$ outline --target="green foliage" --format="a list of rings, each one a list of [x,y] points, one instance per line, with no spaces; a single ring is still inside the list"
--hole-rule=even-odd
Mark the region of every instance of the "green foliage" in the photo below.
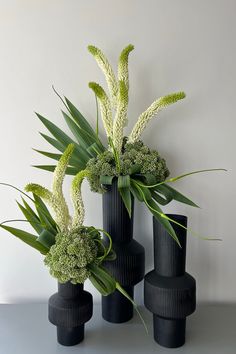
[[[138,171],[141,175],[150,174],[154,176],[156,182],[160,182],[165,180],[168,176],[169,172],[164,159],[160,157],[157,151],[151,150],[145,145],[144,145],[142,141],[139,141],[133,144],[129,143],[124,143],[123,151],[119,158],[120,166],[120,171],[117,170],[116,161],[115,163],[114,154],[110,151],[106,151],[95,158],[90,159],[86,167],[90,174],[88,179],[90,183],[91,190],[97,192],[102,192],[102,188],[100,182],[100,176],[114,176],[118,177],[120,175],[126,176],[132,174],[132,169],[135,167],[134,171]]]

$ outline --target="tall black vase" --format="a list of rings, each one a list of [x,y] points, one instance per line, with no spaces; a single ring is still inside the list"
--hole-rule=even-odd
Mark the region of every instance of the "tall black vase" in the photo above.
[[[88,292],[83,290],[83,284],[74,285],[68,281],[67,283],[63,284],[58,283],[58,292],[53,295],[49,298],[49,305],[48,307],[49,311],[48,316],[51,323],[57,326],[57,339],[59,343],[65,346],[72,346],[77,344],[84,340],[84,333],[85,323],[91,319],[93,311],[93,300],[92,295]]]
[[[103,228],[111,235],[113,243],[113,248],[116,253],[116,260],[111,262],[105,262],[104,265],[106,268],[116,279],[123,287],[129,295],[133,298],[134,292],[134,286],[142,280],[144,276],[145,262],[145,252],[143,246],[133,239],[133,213],[134,201],[132,197],[132,216],[130,218],[118,190],[117,184],[117,180],[113,180],[112,185],[106,186],[107,191],[103,195]],[[102,316],[106,321],[114,323],[120,323],[128,321],[133,317],[133,306],[130,301],[125,298],[122,294],[116,290],[113,294],[102,297]]]
[[[154,338],[156,342],[165,347],[173,348],[182,346],[185,342],[186,317],[194,312],[196,307],[196,284],[195,280],[192,276],[185,272],[186,256],[186,230],[175,224],[171,223],[181,244],[181,248],[167,232],[163,226],[153,217],[154,247],[154,270],[146,274],[144,284],[144,301],[145,305],[153,314]],[[168,214],[170,218],[187,227],[187,216]]]

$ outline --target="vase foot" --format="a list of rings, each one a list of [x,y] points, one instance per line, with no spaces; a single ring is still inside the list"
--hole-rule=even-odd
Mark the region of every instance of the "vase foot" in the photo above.
[[[185,342],[186,319],[175,319],[177,320],[163,318],[156,315],[153,315],[153,320],[154,338],[157,343],[164,347],[171,348],[175,348],[183,346]]]
[[[84,325],[80,325],[82,326],[74,327],[70,328],[57,326],[57,337],[58,343],[64,346],[73,346],[83,341],[84,337]]]
[[[109,322],[114,323],[121,323],[129,321],[133,316],[133,306],[131,302],[123,295],[118,291],[116,290],[115,292],[107,296],[103,296],[102,299],[102,315],[103,319]],[[133,286],[124,286],[123,289],[128,293],[131,298],[133,298],[134,288]]]

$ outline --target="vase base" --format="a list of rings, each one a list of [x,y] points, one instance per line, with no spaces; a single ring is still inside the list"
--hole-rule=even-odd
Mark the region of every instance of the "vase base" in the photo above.
[[[70,328],[57,326],[57,337],[58,343],[64,346],[73,346],[77,344],[78,344],[84,340],[84,325],[80,325],[82,326],[74,327]]]
[[[156,315],[153,315],[153,322],[154,338],[157,343],[164,347],[171,348],[175,348],[183,346],[185,343],[185,341],[186,319],[175,319],[177,320],[163,318]]]
[[[117,290],[115,292],[107,296],[103,296],[102,299],[102,318],[108,322],[115,323],[123,323],[128,321],[132,319],[133,315],[133,306],[131,302],[123,295]],[[131,298],[133,298],[134,288],[133,286],[124,286],[123,289],[128,293]]]

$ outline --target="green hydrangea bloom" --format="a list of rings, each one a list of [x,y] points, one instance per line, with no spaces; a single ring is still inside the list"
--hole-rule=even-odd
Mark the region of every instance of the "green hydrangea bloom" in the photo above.
[[[50,273],[53,277],[57,278],[60,283],[64,283],[68,281],[74,284],[80,283],[84,283],[86,279],[90,276],[90,272],[87,267],[87,265],[95,261],[99,252],[98,245],[88,232],[88,231],[84,226],[70,232],[57,234],[55,244],[51,247],[44,260],[45,265],[49,266]]]
[[[169,175],[169,171],[166,165],[165,160],[161,157],[157,151],[149,149],[142,141],[138,141],[133,143],[129,143],[124,139],[123,147],[120,156],[120,175],[130,175],[130,169],[135,165],[139,165],[141,169],[140,173],[144,175],[145,174],[150,174],[154,176],[157,183],[164,181]],[[89,176],[88,178],[90,185],[91,190],[95,192],[104,192],[100,184],[100,175],[113,176],[119,176],[116,166],[113,153],[107,150],[103,153],[99,155],[95,158],[90,159],[88,163],[86,168],[89,172]]]

